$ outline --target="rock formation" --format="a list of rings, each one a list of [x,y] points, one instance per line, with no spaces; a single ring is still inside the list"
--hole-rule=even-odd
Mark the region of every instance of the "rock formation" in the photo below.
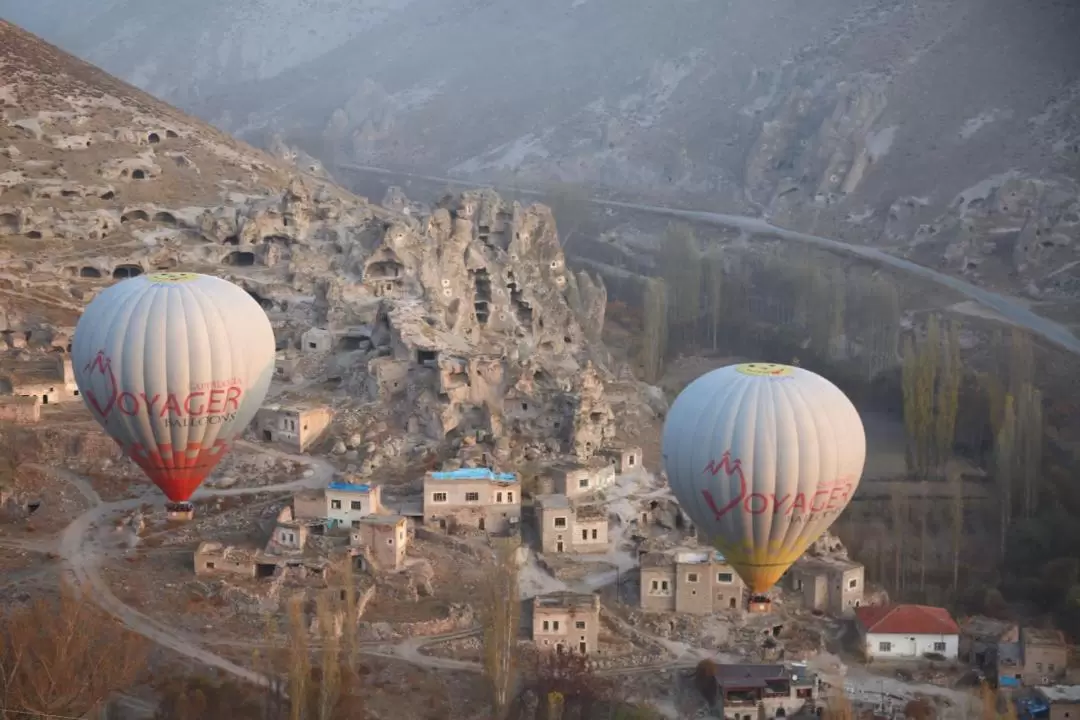
[[[394,209],[375,206],[311,175],[297,173],[3,23],[0,27],[5,79],[0,140],[9,169],[0,174],[0,234],[4,236],[0,298],[8,345],[30,346],[28,352],[63,351],[82,307],[105,285],[146,272],[180,269],[221,275],[245,288],[266,310],[276,328],[284,383],[319,384],[325,401],[347,409],[363,406],[373,424],[342,433],[341,452],[355,455],[481,442],[502,458],[528,443],[547,443],[553,451],[589,458],[614,436],[613,414],[603,391],[610,374],[600,336],[608,294],[602,282],[568,270],[549,208],[509,202],[490,191],[469,192],[426,210],[397,191],[386,198]],[[354,436],[373,428],[381,439],[370,452]]]

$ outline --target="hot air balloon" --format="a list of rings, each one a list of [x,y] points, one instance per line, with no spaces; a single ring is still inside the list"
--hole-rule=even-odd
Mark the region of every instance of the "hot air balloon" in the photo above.
[[[829,528],[850,501],[860,481],[866,454],[865,433],[859,414],[849,399],[830,381],[803,368],[767,363],[751,363],[724,367],[705,374],[685,388],[672,405],[665,422],[662,441],[663,462],[672,491],[700,534],[716,546],[756,596],[768,590],[823,532]]]
[[[250,422],[265,397],[274,371],[275,341],[271,324],[259,304],[243,289],[220,278],[192,273],[156,273],[125,280],[102,291],[87,307],[74,330],[72,362],[77,387],[93,417],[169,499],[169,511],[191,513],[188,500]]]

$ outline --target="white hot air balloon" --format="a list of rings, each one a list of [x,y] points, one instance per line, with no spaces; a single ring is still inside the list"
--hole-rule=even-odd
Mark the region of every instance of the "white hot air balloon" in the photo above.
[[[243,289],[220,278],[192,273],[156,273],[122,281],[102,291],[86,308],[74,332],[72,362],[77,386],[92,415],[178,509],[190,509],[186,502],[243,431],[262,404],[274,372],[275,342],[271,324],[259,304]]]
[[[750,363],[721,368],[705,374],[686,387],[672,405],[665,421],[662,443],[663,462],[672,491],[701,534],[712,541],[756,595],[765,592],[839,516],[854,495],[862,475],[866,453],[865,432],[857,410],[843,392],[825,378],[801,368],[767,363]]]

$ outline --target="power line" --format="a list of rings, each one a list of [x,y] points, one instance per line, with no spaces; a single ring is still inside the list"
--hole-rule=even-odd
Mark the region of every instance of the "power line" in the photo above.
[[[4,714],[24,716],[40,718],[47,718],[51,720],[86,720],[86,716],[73,716],[34,712],[0,706],[0,714]]]

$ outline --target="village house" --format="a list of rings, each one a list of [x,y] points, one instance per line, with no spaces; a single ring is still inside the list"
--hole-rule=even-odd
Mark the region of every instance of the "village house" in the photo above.
[[[328,506],[325,487],[299,490],[293,494],[292,503],[294,515],[297,519],[325,521]]]
[[[642,451],[640,447],[627,445],[619,443],[609,443],[600,452],[601,457],[613,468],[615,473],[620,475],[629,473],[642,468]]]
[[[555,493],[565,496],[570,499],[586,495],[611,486],[615,480],[616,474],[615,467],[602,459],[596,458],[584,464],[571,462],[564,462],[553,464],[550,469]]]
[[[1001,637],[997,646],[995,669],[999,687],[1051,685],[1061,681],[1066,676],[1069,656],[1068,646],[1063,634],[1058,630],[1023,627],[1007,633]]]
[[[51,354],[24,360],[9,358],[0,361],[0,396],[16,396],[37,397],[42,405],[52,404],[71,401],[79,399],[79,391],[75,381],[70,357],[65,354],[61,355]]]
[[[333,419],[333,412],[329,407],[322,405],[275,405],[263,406],[258,410],[254,419],[255,432],[259,439],[266,442],[279,444],[294,452],[305,452],[310,446],[321,438]]]
[[[989,670],[996,662],[998,646],[1002,643],[1019,643],[1019,626],[1014,623],[984,616],[969,616],[958,623],[961,629],[958,647],[958,659],[980,668]]]
[[[867,660],[878,659],[907,659],[920,658],[928,654],[939,655],[949,660],[955,660],[958,655],[960,628],[946,609],[932,606],[899,604],[879,606],[863,606],[855,609],[856,626]]]
[[[746,585],[720,552],[713,550],[679,550],[671,553],[647,553],[640,559],[640,603],[642,610],[652,612],[682,612],[701,615],[726,610],[742,610]]]
[[[335,340],[332,332],[329,329],[313,327],[305,331],[301,336],[301,350],[306,353],[323,353],[330,352],[334,347]]]
[[[600,600],[598,595],[567,592],[556,592],[548,594],[535,596],[532,601],[533,619],[532,635],[535,645],[542,650],[569,651],[584,654],[597,653],[599,646],[600,614]]]
[[[425,475],[423,486],[423,508],[425,521],[445,529],[454,524],[471,527],[491,533],[503,533],[518,525],[521,513],[521,488],[517,475],[512,473],[497,473],[488,468],[462,468],[456,470],[441,472],[430,472]]]
[[[805,664],[794,663],[789,665],[729,664],[716,664],[714,673],[719,697],[717,705],[722,708],[725,720],[753,720],[762,716],[770,718],[782,718],[794,715],[804,708],[811,711],[816,707],[820,693],[820,684],[817,676],[811,673]]]
[[[1048,711],[1045,717],[1049,720],[1077,720],[1080,716],[1080,685],[1055,685],[1036,688],[1036,698],[1046,705]]]
[[[827,557],[803,557],[794,564],[789,572],[791,586],[793,590],[801,593],[803,605],[806,609],[821,611],[837,617],[849,614],[862,605],[864,598],[864,565],[846,558]]]
[[[407,522],[405,518],[397,515],[371,515],[352,522],[353,529],[350,535],[350,545],[354,548],[363,548],[366,560],[376,566],[373,570],[392,571],[400,570],[404,564],[408,542]]]
[[[256,578],[256,566],[254,558],[256,551],[252,549],[227,546],[219,542],[205,541],[200,543],[194,554],[194,569],[197,576],[229,575],[243,577]]]
[[[329,529],[338,527],[359,528],[359,522],[366,516],[380,514],[383,510],[381,500],[381,486],[355,482],[350,476],[345,479],[330,482],[323,492],[325,502],[323,516]]]
[[[603,507],[595,505],[572,505],[565,495],[554,494],[535,497],[534,507],[540,535],[542,553],[603,553],[607,551],[609,542],[609,521],[607,513]]]

